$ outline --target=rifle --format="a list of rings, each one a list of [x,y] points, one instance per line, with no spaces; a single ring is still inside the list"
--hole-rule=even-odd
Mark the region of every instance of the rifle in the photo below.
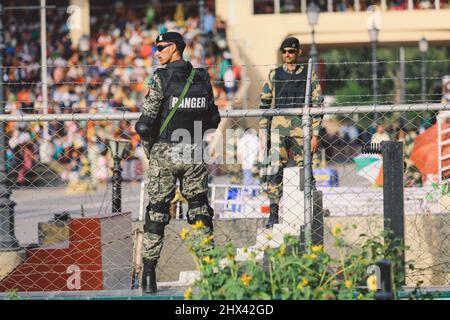
[[[266,136],[266,140],[264,152],[264,156],[262,166],[263,166],[261,174],[262,182],[262,183],[266,188],[267,189],[267,185],[270,180],[269,175],[270,158],[271,142],[271,130],[272,116],[267,117]]]
[[[142,268],[142,252],[143,232],[140,224],[135,231],[135,241],[134,259],[133,268],[131,289],[139,289],[140,285],[140,275]],[[140,199],[140,207],[138,220],[139,224],[143,221],[144,211],[144,202],[145,184],[147,184],[143,181],[141,182]]]

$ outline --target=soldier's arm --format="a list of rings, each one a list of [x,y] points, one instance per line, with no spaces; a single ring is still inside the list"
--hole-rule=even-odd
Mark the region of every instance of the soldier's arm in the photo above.
[[[158,133],[156,131],[158,125],[156,121],[162,101],[164,97],[162,85],[162,82],[156,72],[148,83],[147,91],[145,96],[143,105],[141,107],[141,115],[135,126],[135,130],[140,136],[142,145],[147,156],[149,156],[148,151],[149,143],[152,138],[156,138],[153,136]]]
[[[155,72],[152,77],[149,81],[146,95],[143,104],[141,108],[142,115],[155,119],[157,117],[161,103],[164,97],[162,85],[162,81],[156,72]]]
[[[273,82],[275,71],[276,70],[271,70],[269,73],[269,77],[267,81],[264,83],[261,94],[260,95],[261,102],[260,109],[269,109],[271,106],[274,95],[273,88],[274,90]],[[259,122],[260,128],[264,129],[267,127],[268,119],[265,117],[261,117],[260,124]]]
[[[320,83],[314,71],[313,71],[312,75],[311,92],[311,106],[314,107],[321,107],[323,103],[323,98]],[[323,116],[321,115],[316,115],[312,116],[312,132],[313,136],[318,136],[322,121]]]

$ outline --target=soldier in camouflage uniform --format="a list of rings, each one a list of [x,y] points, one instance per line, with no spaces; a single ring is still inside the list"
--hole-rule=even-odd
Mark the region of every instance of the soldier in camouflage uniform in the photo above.
[[[263,117],[260,121],[260,128],[262,132],[270,130],[270,141],[271,145],[269,169],[266,177],[270,206],[270,216],[266,227],[270,228],[278,222],[279,203],[282,195],[283,182],[283,169],[288,162],[290,152],[297,166],[303,166],[303,138],[301,116],[277,116],[272,119],[269,129],[269,118]],[[291,37],[284,40],[280,48],[284,64],[280,67],[270,71],[268,81],[264,83],[261,95],[261,109],[276,108],[302,108],[305,97],[307,74],[307,67],[297,64],[298,56],[302,53],[298,39]],[[320,84],[314,72],[312,73],[311,102],[313,107],[319,106],[323,101]],[[318,137],[322,116],[313,116],[311,149],[314,154],[318,146]]]
[[[211,234],[213,230],[212,218],[213,210],[208,202],[208,171],[203,159],[203,135],[208,130],[215,130],[220,122],[220,115],[214,101],[212,89],[207,71],[203,69],[196,69],[194,74],[192,64],[181,59],[185,44],[181,35],[175,32],[168,32],[158,36],[156,56],[164,67],[156,70],[149,84],[149,88],[146,94],[141,116],[136,124],[136,131],[140,135],[143,147],[149,159],[148,183],[149,204],[146,211],[144,229],[143,252],[143,266],[142,287],[145,292],[157,292],[155,269],[163,246],[164,230],[170,219],[169,209],[171,201],[175,197],[177,180],[180,180],[180,191],[187,200],[189,208],[187,214],[189,223],[193,224],[200,221],[204,224],[206,233]],[[174,109],[182,93],[187,88],[186,84],[193,75],[193,80],[178,109]],[[198,132],[203,133],[199,138]],[[177,110],[171,115],[173,109]],[[164,129],[164,123],[168,123]]]

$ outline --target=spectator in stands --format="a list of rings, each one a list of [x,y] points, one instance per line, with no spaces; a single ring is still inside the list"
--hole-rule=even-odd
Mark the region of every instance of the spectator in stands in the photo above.
[[[385,132],[385,128],[383,124],[379,123],[376,128],[376,132],[372,135],[371,139],[371,143],[380,143],[383,141],[390,141],[390,139],[389,135]]]
[[[205,33],[212,33],[215,23],[215,18],[212,14],[208,8],[206,11],[206,13],[203,18],[203,24]]]
[[[128,7],[123,3],[112,8],[112,14],[105,14],[105,8],[91,8],[91,26],[90,49],[85,57],[71,42],[67,25],[67,13],[63,10],[48,10],[47,25],[49,33],[48,47],[49,113],[74,113],[78,112],[101,113],[109,113],[127,111],[138,112],[145,89],[146,80],[152,75],[155,67],[155,44],[153,40],[156,35],[165,31],[175,29],[183,34],[188,44],[185,53],[196,67],[203,64],[202,60],[209,61],[209,72],[218,74],[219,69],[215,66],[222,61],[220,77],[213,83],[214,91],[221,107],[225,107],[234,94],[225,94],[223,81],[224,73],[232,63],[231,59],[225,59],[221,56],[227,49],[225,26],[223,20],[215,18],[208,9],[203,25],[210,36],[205,43],[200,42],[199,18],[195,16],[185,16],[183,4],[178,4],[177,21],[168,14],[167,6],[162,6],[155,0],[145,11],[135,7]],[[4,63],[7,68],[4,73],[6,109],[11,114],[33,113],[42,112],[42,93],[39,85],[41,76],[40,59],[39,18],[29,12],[9,11],[5,16],[5,40]],[[86,133],[79,134],[80,126],[69,122],[59,123],[54,121],[49,127],[55,152],[53,156],[56,162],[67,165],[68,148],[76,143],[78,150],[86,150]],[[99,143],[105,143],[115,131],[116,122],[100,125],[96,122],[90,135],[98,137]],[[38,151],[42,140],[42,131],[30,138]],[[133,126],[129,124],[128,136],[135,136]],[[235,81],[231,81],[234,85],[230,91],[234,93],[237,88]],[[85,154],[92,163],[97,158]],[[238,79],[237,70],[233,69],[234,79]],[[30,85],[16,85],[20,82],[33,83]],[[62,178],[67,178],[67,174],[61,169]],[[122,133],[128,131],[121,127]],[[78,165],[72,167],[80,169]]]
[[[359,138],[359,132],[357,127],[349,120],[348,120],[343,122],[345,123],[341,126],[340,131],[340,137],[347,143],[349,143]]]
[[[349,4],[347,0],[340,0],[336,5],[336,11],[340,12],[353,11],[353,9],[351,5]]]

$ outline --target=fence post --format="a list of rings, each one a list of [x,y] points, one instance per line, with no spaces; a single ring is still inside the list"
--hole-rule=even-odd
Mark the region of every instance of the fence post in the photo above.
[[[403,174],[404,170],[403,153],[403,142],[383,141],[379,144],[370,144],[362,148],[362,153],[382,154],[383,158],[383,211],[384,231],[387,232],[386,237],[389,242],[389,249],[393,249],[397,246],[400,246],[400,250],[396,250],[400,259],[400,264],[396,268],[395,272],[398,273],[398,279],[401,284],[405,284],[405,252],[404,245],[405,241],[404,228],[404,187]]]
[[[403,285],[405,282],[405,259],[404,244],[405,240],[404,229],[404,183],[403,174],[404,170],[403,149],[403,142],[383,141],[381,144],[381,151],[383,158],[383,192],[384,230],[388,232],[387,236],[390,242],[390,250],[398,246],[402,246],[399,252],[400,264],[395,272],[398,272],[398,279]]]
[[[303,136],[304,158],[304,215],[304,248],[307,248],[311,243],[313,214],[312,197],[312,165],[311,142],[311,119],[309,106],[311,99],[311,92],[312,64],[312,60],[310,57],[308,64],[306,87],[305,94],[305,100],[303,108],[302,119]],[[300,241],[303,239],[300,231]]]
[[[15,236],[14,229],[14,209],[15,203],[10,198],[11,192],[6,170],[6,152],[7,142],[5,132],[5,122],[1,120],[0,125],[0,250],[14,250],[18,249],[18,242]],[[5,45],[3,35],[3,6],[0,2],[0,114],[4,114],[5,108],[3,90],[3,76],[4,72],[3,63],[3,52]]]
[[[377,292],[375,293],[374,298],[376,300],[393,300],[395,299],[392,288],[392,274],[391,263],[387,260],[382,259],[376,263],[380,271],[379,275],[381,279],[377,279],[377,281],[380,285]]]

